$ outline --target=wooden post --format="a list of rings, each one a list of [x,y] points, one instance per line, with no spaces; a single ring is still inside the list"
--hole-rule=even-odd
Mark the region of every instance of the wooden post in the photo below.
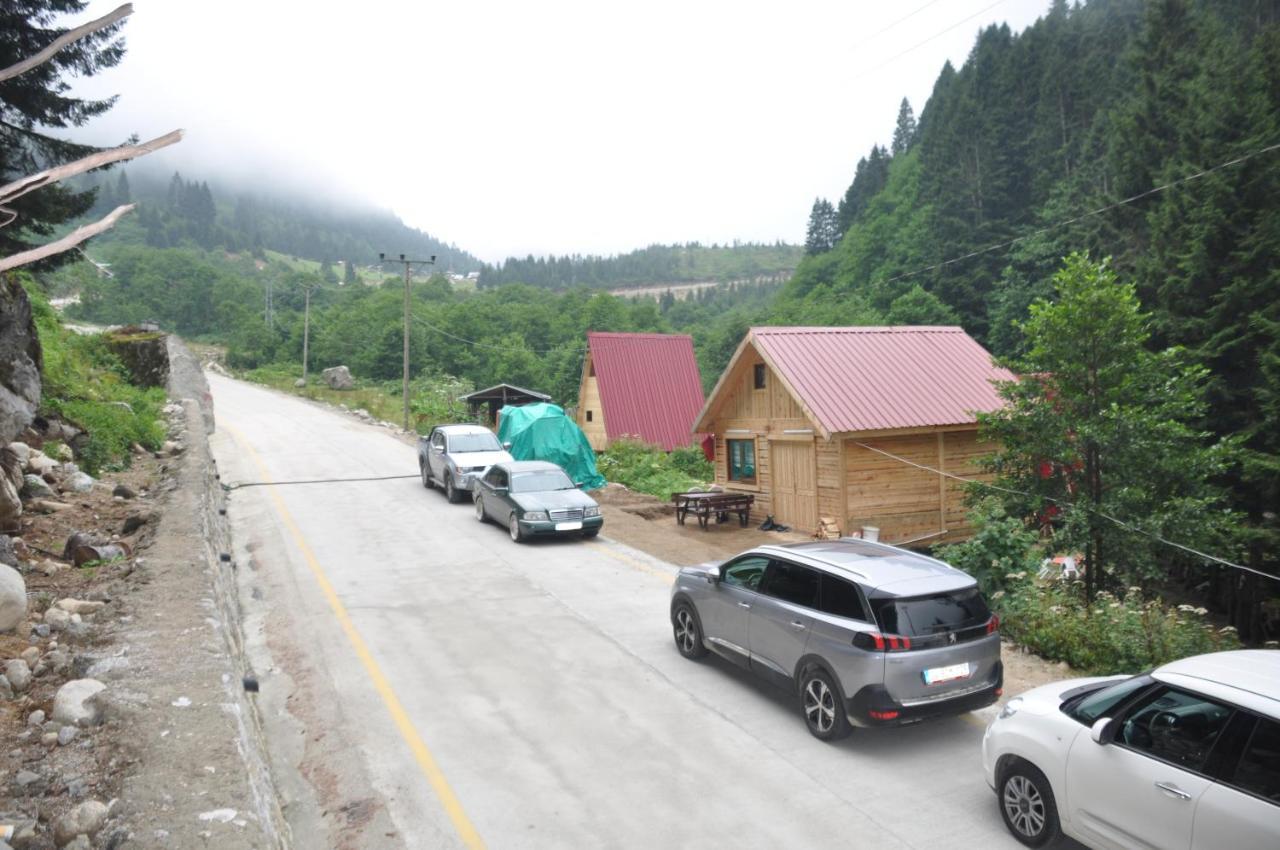
[[[409,343],[410,321],[410,286],[411,264],[407,261],[404,266],[403,326],[403,373],[402,377],[403,397],[403,428],[409,431]]]
[[[308,377],[309,345],[309,308],[311,291],[311,287],[307,286],[304,291],[304,337],[302,378],[305,386]]]

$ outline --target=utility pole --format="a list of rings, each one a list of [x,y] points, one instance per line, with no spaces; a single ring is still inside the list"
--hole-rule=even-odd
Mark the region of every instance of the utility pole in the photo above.
[[[308,376],[309,350],[309,313],[310,297],[314,286],[310,285],[304,285],[304,339],[302,373],[302,381],[305,386]]]
[[[410,288],[411,272],[413,264],[426,265],[434,265],[437,256],[433,255],[427,260],[417,260],[407,259],[404,254],[399,254],[398,262],[402,263],[404,267],[403,326],[403,355],[402,378],[403,408],[403,427],[407,432],[410,426],[409,411],[409,349],[410,327]],[[379,253],[379,260],[381,264],[387,262],[385,254]]]

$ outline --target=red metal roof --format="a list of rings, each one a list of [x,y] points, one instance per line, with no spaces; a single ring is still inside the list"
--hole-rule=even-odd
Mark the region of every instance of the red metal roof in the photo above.
[[[692,426],[704,403],[701,381],[690,335],[677,335],[591,332],[588,336],[588,345],[598,384],[607,436],[611,440],[630,435],[668,450],[689,445],[693,442]]]
[[[991,381],[1013,379],[1013,373],[994,365],[990,354],[959,327],[753,327],[749,337],[763,357],[777,371],[824,431],[831,433],[953,425],[975,423],[974,411],[990,412],[1003,405]]]

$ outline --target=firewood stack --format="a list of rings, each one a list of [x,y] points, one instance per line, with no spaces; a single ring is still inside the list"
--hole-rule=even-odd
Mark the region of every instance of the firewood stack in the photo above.
[[[829,517],[821,517],[815,535],[815,539],[823,540],[838,539],[841,535],[840,530],[836,520]]]

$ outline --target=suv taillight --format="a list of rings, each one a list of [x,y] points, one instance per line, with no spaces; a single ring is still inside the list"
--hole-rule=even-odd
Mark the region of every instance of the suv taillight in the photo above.
[[[893,635],[883,635],[877,632],[858,632],[854,637],[852,642],[855,647],[870,651],[905,651],[911,649],[911,639],[905,636]]]
[[[1000,624],[1000,620],[997,614],[993,614],[986,625],[986,634],[990,635],[998,632]]]

